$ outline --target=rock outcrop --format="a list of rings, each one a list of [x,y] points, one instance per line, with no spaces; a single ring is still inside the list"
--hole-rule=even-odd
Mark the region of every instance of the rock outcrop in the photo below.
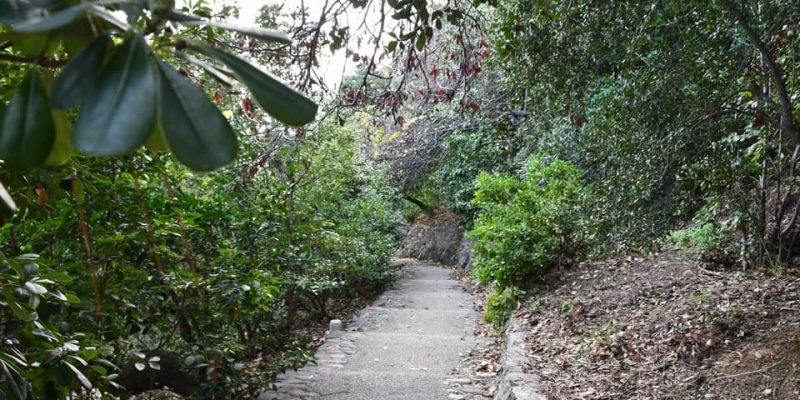
[[[409,231],[404,241],[403,246],[400,252],[400,257],[407,257],[436,262],[445,265],[456,265],[458,249],[464,233],[463,229],[457,226],[435,226],[419,225],[410,227]]]
[[[443,265],[453,266],[459,264],[462,257],[460,255],[461,245],[464,238],[464,229],[459,224],[461,218],[452,212],[438,211],[433,215],[424,214],[417,218],[409,227],[398,256],[436,262]]]
[[[454,213],[446,211],[438,211],[432,215],[424,214],[418,217],[405,229],[402,247],[396,255],[401,258],[413,258],[421,260],[436,262],[443,265],[458,267],[465,270],[471,270],[473,265],[472,252],[474,240],[465,236],[465,230],[461,224],[462,218]]]
[[[458,248],[457,255],[457,266],[465,270],[471,270],[473,266],[472,250],[474,243],[474,239],[469,238],[464,236],[461,241]]]

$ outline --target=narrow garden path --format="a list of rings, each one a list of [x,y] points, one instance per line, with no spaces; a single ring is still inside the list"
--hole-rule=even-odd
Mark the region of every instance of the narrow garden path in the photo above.
[[[404,266],[396,284],[369,307],[361,311],[340,336],[331,338],[317,351],[318,365],[310,365],[298,371],[289,372],[279,377],[278,390],[263,393],[259,400],[325,399],[330,400],[410,400],[463,399],[462,391],[468,390],[470,378],[458,376],[457,370],[463,359],[478,342],[473,332],[477,316],[473,309],[471,297],[458,281],[450,279],[451,269],[422,264]]]

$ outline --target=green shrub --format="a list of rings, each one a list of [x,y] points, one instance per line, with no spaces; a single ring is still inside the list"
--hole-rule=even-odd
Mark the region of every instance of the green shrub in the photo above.
[[[442,163],[431,176],[427,184],[440,193],[443,200],[444,206],[464,216],[466,225],[470,226],[477,213],[476,207],[472,202],[475,193],[476,177],[482,172],[504,172],[512,169],[514,164],[511,160],[516,151],[519,141],[515,140],[515,131],[489,125],[482,125],[475,131],[456,132],[446,138],[442,146],[445,156]]]
[[[128,161],[85,159],[61,172],[30,172],[30,177],[3,171],[7,183],[42,182],[49,188],[47,199],[16,197],[23,212],[0,230],[0,291],[7,306],[0,308],[0,337],[7,345],[0,349],[0,398],[10,390],[8,374],[17,386],[30,381],[27,398],[64,399],[85,387],[82,375],[100,392],[109,389],[107,375],[118,372],[109,365],[123,367],[142,360],[133,356],[159,349],[188,362],[181,368],[199,378],[195,398],[253,399],[283,370],[299,367],[314,356],[304,329],[312,322],[325,321],[350,306],[351,299],[369,297],[392,281],[389,259],[397,246],[396,228],[401,223],[398,196],[384,169],[364,159],[358,149],[356,131],[343,127],[322,126],[304,140],[283,145],[260,167],[231,168],[208,174],[190,174],[163,157],[141,154]],[[15,255],[38,252],[49,263],[41,263],[38,275],[28,276],[17,270]],[[23,291],[24,285],[36,277],[48,292],[38,297]],[[85,178],[58,182],[74,168]],[[15,289],[24,294],[25,300],[12,303]],[[211,365],[201,377],[195,364]],[[55,359],[47,351],[67,346]],[[65,361],[77,367],[83,375],[75,374]],[[91,257],[85,251],[84,242],[91,243]],[[259,143],[252,143],[254,153],[263,149]],[[99,278],[95,286],[90,261]],[[80,230],[82,218],[90,229]],[[27,316],[36,310],[38,321]],[[57,377],[57,387],[47,386]],[[97,351],[113,347],[113,353]],[[5,266],[2,255],[10,255]]]
[[[727,246],[730,241],[730,234],[722,225],[716,222],[702,222],[685,229],[674,231],[669,235],[668,240],[672,243],[691,254],[707,259],[720,260],[725,257]]]
[[[732,264],[737,258],[738,249],[734,242],[733,233],[737,218],[731,218],[720,212],[717,203],[709,202],[695,214],[691,225],[683,229],[672,231],[667,237],[667,241],[675,245],[688,254],[709,261],[726,264]]]
[[[523,178],[505,174],[482,174],[477,178],[474,205],[479,209],[474,228],[469,234],[475,241],[473,252],[475,257],[475,276],[481,284],[493,283],[502,288],[513,286],[523,287],[540,279],[547,270],[575,254],[585,241],[586,228],[579,209],[588,192],[581,178],[580,171],[572,164],[559,160],[549,162],[538,155],[529,161]]]
[[[92,334],[76,332],[68,321],[70,315],[80,314],[82,306],[81,301],[68,287],[73,280],[70,275],[48,265],[35,254],[25,254],[11,259],[0,253],[0,294],[3,300],[0,309],[0,380],[0,399],[42,399],[71,398],[70,394],[106,382],[109,376],[116,372],[105,359],[115,353],[111,346],[99,346]]]
[[[488,297],[486,311],[484,315],[484,321],[492,324],[494,328],[498,330],[502,329],[506,322],[518,306],[518,302],[524,294],[520,289],[513,287],[508,287],[499,291],[497,287]]]

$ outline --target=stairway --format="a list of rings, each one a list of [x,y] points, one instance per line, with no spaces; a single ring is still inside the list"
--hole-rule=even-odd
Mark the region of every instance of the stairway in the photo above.
[[[316,353],[318,363],[279,376],[277,384],[278,390],[263,393],[258,400],[424,400],[462,398],[456,394],[448,393],[448,383],[457,378],[451,374],[460,364],[462,359],[477,343],[472,334],[476,316],[473,310],[470,296],[458,282],[450,279],[450,269],[422,264],[404,266],[397,283],[376,300],[373,305],[361,311],[338,338],[330,338]]]

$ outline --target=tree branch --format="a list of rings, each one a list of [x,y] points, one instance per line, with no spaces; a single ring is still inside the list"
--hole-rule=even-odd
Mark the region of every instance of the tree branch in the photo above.
[[[427,214],[432,215],[434,212],[434,208],[417,199],[412,196],[408,195],[403,195],[403,198],[408,201],[414,204],[424,211]]]
[[[724,4],[730,13],[732,14],[751,42],[756,47],[763,58],[776,89],[780,103],[778,109],[781,116],[781,127],[788,135],[795,146],[800,145],[800,133],[794,121],[793,110],[792,104],[787,91],[786,84],[783,74],[766,44],[759,36],[750,25],[745,14],[729,0],[725,0]]]
[[[33,57],[19,56],[8,54],[0,53],[0,61],[34,64],[39,65],[46,68],[58,68],[63,66],[68,62],[64,60],[57,60],[45,58],[37,57]]]

